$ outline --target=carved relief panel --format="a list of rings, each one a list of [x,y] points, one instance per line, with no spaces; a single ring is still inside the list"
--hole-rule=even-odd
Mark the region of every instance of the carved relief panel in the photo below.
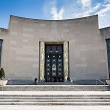
[[[69,47],[68,42],[64,42],[63,46],[64,48],[63,47],[64,51],[64,79],[66,82],[69,75],[69,62],[68,55],[69,52],[68,47],[69,49],[68,45]]]

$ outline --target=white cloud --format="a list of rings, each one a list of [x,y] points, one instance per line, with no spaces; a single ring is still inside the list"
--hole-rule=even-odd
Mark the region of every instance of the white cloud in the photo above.
[[[91,1],[93,0],[81,0],[81,2],[84,8],[85,7],[90,7],[91,5]]]
[[[59,11],[58,16],[58,17],[60,20],[63,19],[64,9],[63,8]]]
[[[91,0],[88,0],[89,4],[86,4],[87,1],[85,1],[82,3],[86,5],[82,5],[81,0],[76,1],[78,2],[73,1],[73,3],[72,0],[71,0],[70,4],[69,2],[68,5],[67,5],[63,8],[65,9],[64,18],[67,18],[65,19],[70,18],[68,19],[72,18],[76,18],[88,16],[95,14],[101,7],[102,5],[102,3],[97,3],[93,5],[91,4]],[[85,8],[84,6],[89,6]]]
[[[81,17],[90,16],[92,14],[94,14],[98,9],[99,11],[99,7],[100,8],[102,4],[101,3],[97,3],[95,6],[86,8],[82,8],[81,10],[79,9],[77,9],[77,12],[75,12],[72,14],[73,18],[77,18]]]
[[[57,6],[58,0],[45,0],[44,4],[43,5],[43,10],[45,18],[48,19],[59,20],[63,19],[64,12],[64,8],[60,8],[60,11],[59,9],[58,11],[59,7],[58,9]]]
[[[52,17],[55,21],[57,18],[57,11],[56,7],[52,7],[51,11]]]
[[[110,12],[106,12],[108,13],[103,14],[103,16],[100,16],[99,14],[99,22],[100,20],[99,24],[99,28],[102,28],[110,26]]]
[[[105,0],[105,2],[110,2],[110,0]]]
[[[100,28],[104,26],[110,26],[110,20],[109,22],[110,12],[110,0],[103,0],[103,2],[99,1],[92,2],[94,1],[90,0],[45,0],[48,2],[45,5],[44,11],[45,13],[45,17],[46,15],[47,19],[59,20],[64,19],[70,19],[82,17],[98,14],[99,16],[99,23]],[[51,1],[51,3],[49,2],[47,1]]]
[[[51,0],[50,4],[52,7],[56,6],[57,2],[57,0]]]
[[[99,27],[101,27],[99,28],[106,27],[110,26],[110,19],[109,21],[110,17],[110,4],[105,4],[107,5],[103,5],[102,9],[96,13],[99,15],[99,22],[100,20]],[[109,1],[110,1],[110,0],[109,0]]]
[[[102,8],[98,13],[97,11],[97,14],[102,15],[107,12],[110,11],[110,4],[106,4],[108,5],[102,5],[106,8]]]
[[[51,12],[53,20],[59,20],[63,19],[64,9],[63,8],[58,12],[57,13],[57,8],[56,7],[52,7]]]
[[[92,9],[92,12],[94,12],[100,8],[102,4],[103,3],[97,3],[96,6],[95,5]]]
[[[110,2],[105,2],[107,3],[103,2],[97,2],[94,4],[84,5],[84,1],[82,6],[81,1],[82,0],[79,0],[75,3],[77,3],[76,6],[74,2],[70,4],[67,5],[69,6],[63,9],[65,9],[64,18],[66,17],[67,18],[77,18],[84,17],[92,15],[94,15],[98,14],[99,16],[99,26],[100,28],[105,27],[106,27],[110,26],[110,19],[109,21],[110,15]],[[88,6],[89,7],[84,7],[84,6]],[[72,10],[74,11],[71,11]]]
[[[88,16],[95,12],[101,7],[101,3],[98,3],[96,6],[92,7],[88,8],[90,9],[84,10],[83,11],[82,16]]]

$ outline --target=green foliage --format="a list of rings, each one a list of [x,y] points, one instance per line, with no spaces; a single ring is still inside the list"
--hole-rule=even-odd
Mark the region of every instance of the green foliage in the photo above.
[[[5,72],[3,68],[1,68],[0,71],[0,79],[6,78],[5,77]]]

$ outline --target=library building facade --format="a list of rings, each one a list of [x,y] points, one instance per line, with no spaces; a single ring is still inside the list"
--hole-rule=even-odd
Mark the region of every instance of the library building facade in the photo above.
[[[9,79],[12,84],[33,84],[35,80],[42,82],[57,82],[80,81],[84,81],[88,80],[89,81],[99,79],[104,80],[109,79],[110,69],[110,27],[99,29],[98,22],[98,15],[91,16],[80,18],[75,19],[59,20],[42,20],[26,18],[11,15],[10,17],[8,29],[0,28],[0,66],[5,69],[6,79]]]

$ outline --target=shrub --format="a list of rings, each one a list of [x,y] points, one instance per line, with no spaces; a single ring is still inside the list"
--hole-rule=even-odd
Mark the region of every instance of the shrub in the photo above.
[[[0,71],[0,79],[4,79],[5,77],[5,72],[3,68],[1,68]]]

